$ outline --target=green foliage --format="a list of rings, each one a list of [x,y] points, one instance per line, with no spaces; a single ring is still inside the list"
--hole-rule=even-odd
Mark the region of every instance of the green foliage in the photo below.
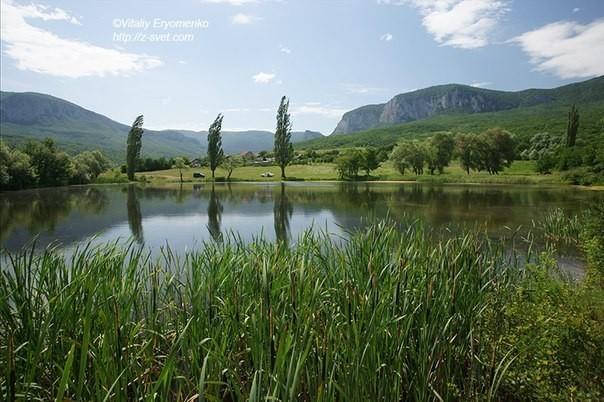
[[[579,114],[575,104],[573,104],[568,114],[568,120],[566,134],[566,147],[574,147],[576,142],[579,125]]]
[[[380,164],[377,151],[373,148],[368,148],[363,151],[362,169],[365,170],[367,176],[369,176],[370,172],[378,168],[379,168]]]
[[[425,146],[421,143],[417,141],[401,141],[393,150],[390,158],[397,170],[404,175],[405,168],[411,168],[416,175],[420,175],[423,174],[423,168],[427,155]]]
[[[604,293],[600,290],[559,279],[554,260],[544,255],[540,263],[528,265],[522,280],[509,292],[509,296],[500,295],[485,321],[487,335],[482,341],[487,346],[483,351],[483,359],[503,359],[506,353],[512,353],[514,358],[502,379],[499,395],[501,400],[522,401],[600,400],[604,395],[604,387],[601,379],[604,372]]]
[[[208,144],[207,157],[208,155],[209,166],[212,173],[212,177],[215,178],[215,171],[218,166],[223,162],[224,156],[224,152],[222,148],[221,129],[223,118],[224,117],[222,114],[218,114],[218,115],[212,124],[209,129],[207,138]]]
[[[455,153],[459,159],[460,165],[465,172],[469,175],[471,170],[479,170],[481,166],[480,157],[480,150],[478,138],[474,135],[460,134],[456,136]]]
[[[604,201],[589,212],[584,220],[584,228],[581,234],[581,244],[587,258],[588,270],[588,281],[603,290],[604,288]]]
[[[37,177],[37,184],[42,187],[49,186],[58,186],[68,184],[71,174],[71,162],[69,156],[64,152],[58,150],[55,145],[53,139],[47,139],[42,142],[30,142],[24,147],[24,152],[29,155],[31,165]]]
[[[536,164],[536,171],[541,174],[551,174],[553,170],[556,166],[557,161],[554,155],[549,153],[547,153],[542,155],[537,159]]]
[[[128,134],[127,142],[126,161],[128,179],[133,182],[137,163],[140,157],[140,153],[142,145],[142,136],[144,131],[142,127],[144,122],[144,118],[142,114],[135,119]]]
[[[110,168],[110,161],[99,151],[85,151],[71,158],[65,153],[59,150],[50,138],[41,143],[31,142],[26,145],[24,151],[10,148],[0,142],[0,185],[3,190],[14,190],[30,188],[38,186],[57,186],[69,184],[86,184],[95,181],[101,173]]]
[[[438,133],[428,139],[427,146],[427,154],[428,168],[433,175],[436,170],[441,174],[444,172],[444,168],[450,164],[455,146],[455,141],[450,134]]]
[[[77,184],[85,184],[90,183],[96,180],[100,174],[110,168],[111,164],[109,160],[99,151],[85,151],[72,158],[72,174],[70,179],[70,183]]]
[[[515,142],[512,134],[499,128],[492,128],[480,134],[477,139],[478,156],[480,157],[478,164],[480,170],[485,170],[490,174],[498,174],[505,167],[509,167],[513,161],[515,156]]]
[[[284,96],[283,96],[280,103],[277,114],[277,122],[274,139],[274,154],[276,163],[278,164],[281,170],[281,176],[284,180],[285,176],[285,168],[292,160],[294,156],[293,146],[291,142],[291,135],[292,123],[290,119],[290,115],[288,111],[289,107],[289,100]]]
[[[232,174],[235,168],[239,167],[244,165],[244,160],[241,156],[233,155],[232,155],[225,158],[223,164],[222,163],[223,168],[227,171],[227,175],[226,180],[230,180]]]
[[[353,180],[357,178],[359,172],[363,167],[365,163],[365,154],[360,150],[352,149],[354,150],[349,150],[339,156],[336,161],[336,169],[340,178],[343,179],[351,179]]]
[[[11,149],[0,141],[0,189],[5,190],[15,190],[33,187],[37,181],[33,167],[32,169],[29,155],[17,149]]]
[[[153,171],[169,169],[174,165],[174,159],[172,158],[169,159],[164,157],[156,158],[147,157],[138,161],[136,171],[139,172]],[[123,173],[127,173],[125,168]]]
[[[555,154],[561,145],[561,136],[547,133],[539,133],[532,136],[528,142],[528,147],[520,152],[519,155],[522,159],[529,160],[538,160],[547,155]]]

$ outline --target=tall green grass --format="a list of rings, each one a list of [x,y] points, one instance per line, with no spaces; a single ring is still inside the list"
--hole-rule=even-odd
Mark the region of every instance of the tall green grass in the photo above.
[[[77,400],[296,401],[499,400],[501,389],[513,389],[505,374],[514,370],[519,351],[497,331],[493,317],[508,318],[500,313],[528,270],[499,243],[472,232],[444,241],[434,240],[417,222],[404,228],[381,222],[354,234],[344,243],[309,230],[293,248],[257,239],[249,245],[232,237],[179,257],[166,247],[158,260],[133,245],[123,248],[115,244],[79,249],[68,258],[53,249],[38,255],[28,250],[10,257],[0,277],[0,386],[6,399],[43,400]]]

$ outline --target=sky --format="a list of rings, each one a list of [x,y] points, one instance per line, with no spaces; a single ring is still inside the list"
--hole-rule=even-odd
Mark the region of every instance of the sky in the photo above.
[[[0,88],[5,91],[46,93],[69,101],[129,125],[138,114],[145,114],[145,128],[206,130],[219,112],[224,114],[223,130],[274,129],[276,111],[282,95],[289,96],[294,130],[315,130],[329,135],[344,112],[366,104],[387,102],[394,95],[434,85],[456,83],[503,90],[549,88],[604,75],[604,0],[143,0],[1,0],[1,34]]]

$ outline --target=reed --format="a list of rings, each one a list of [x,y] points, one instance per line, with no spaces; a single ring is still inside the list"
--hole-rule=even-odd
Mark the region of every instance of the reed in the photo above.
[[[0,365],[6,368],[0,382],[4,395],[25,399],[113,400],[257,401],[261,400],[304,401],[488,400],[495,398],[500,381],[513,358],[513,348],[501,345],[492,359],[480,357],[494,346],[485,344],[481,320],[501,304],[501,295],[508,294],[522,275],[521,263],[504,251],[503,245],[474,232],[443,241],[433,240],[417,222],[402,229],[390,223],[378,223],[354,234],[344,244],[325,234],[310,231],[301,236],[294,248],[258,239],[247,245],[233,237],[209,244],[195,252],[179,256],[166,247],[156,260],[133,244],[125,248],[115,244],[79,248],[68,258],[52,248],[39,255],[29,250],[10,256],[0,277]]]

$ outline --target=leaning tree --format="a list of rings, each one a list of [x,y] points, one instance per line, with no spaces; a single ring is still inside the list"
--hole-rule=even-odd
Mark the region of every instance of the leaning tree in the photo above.
[[[129,180],[133,182],[137,162],[140,157],[140,153],[142,145],[142,136],[144,131],[142,127],[143,125],[143,115],[139,115],[134,121],[128,135],[127,142],[127,175]]]
[[[207,138],[208,142],[208,158],[213,179],[215,176],[215,170],[222,162],[224,158],[224,152],[222,148],[221,135],[221,129],[223,118],[223,114],[218,114],[218,115],[212,124],[209,129]]]

